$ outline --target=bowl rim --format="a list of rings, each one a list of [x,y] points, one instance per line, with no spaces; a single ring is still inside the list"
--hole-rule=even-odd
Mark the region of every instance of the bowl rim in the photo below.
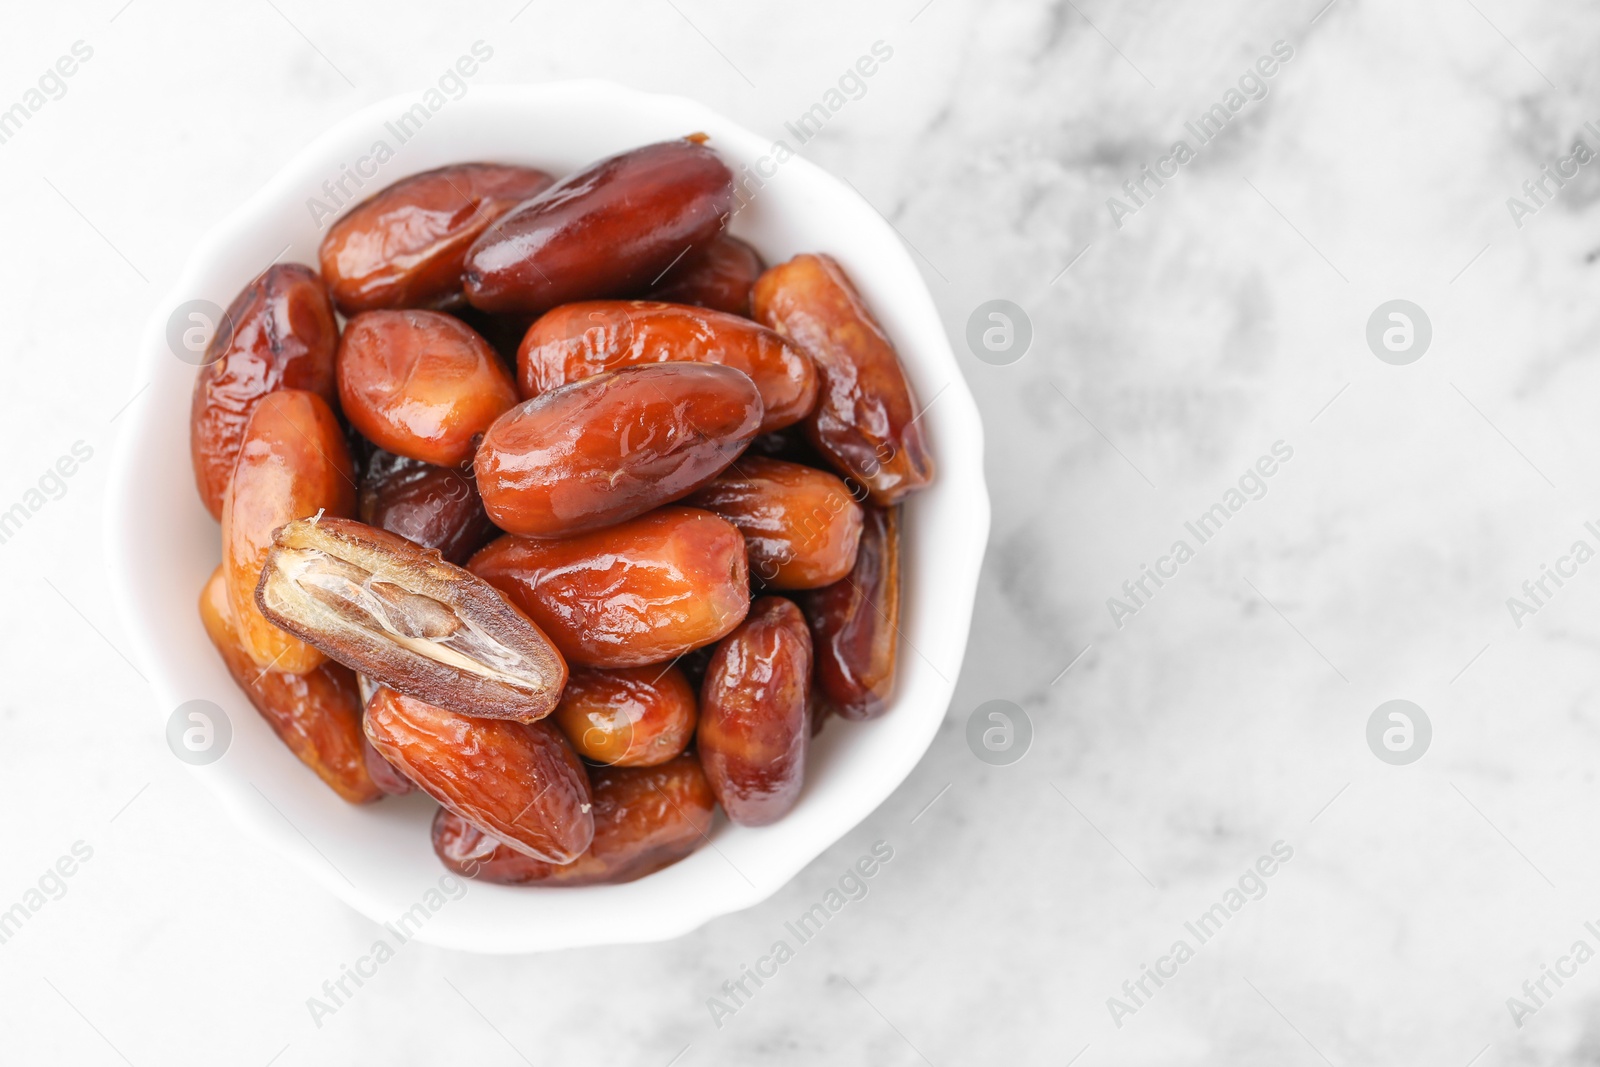
[[[910,775],[930,745],[948,711],[967,644],[990,524],[990,504],[982,466],[983,434],[978,409],[941,323],[937,331],[953,374],[944,401],[970,423],[971,433],[960,442],[972,461],[963,502],[963,522],[975,547],[963,573],[949,575],[962,609],[958,618],[944,623],[960,641],[938,716],[929,714],[902,772],[873,779],[877,786],[853,808],[844,826],[832,820],[816,847],[795,847],[785,862],[770,865],[771,877],[729,892],[703,895],[698,904],[654,915],[648,928],[586,931],[578,936],[506,937],[491,943],[479,938],[447,935],[430,923],[412,936],[442,947],[482,953],[524,953],[594,945],[657,942],[680,937],[718,917],[746,909],[770,897],[875,811]],[[134,381],[155,380],[161,361],[174,358],[166,345],[167,319],[191,294],[204,290],[204,279],[230,246],[239,243],[255,220],[298,191],[317,169],[316,160],[370,132],[373,122],[417,101],[421,89],[379,99],[346,115],[296,150],[261,187],[199,236],[172,285],[152,308],[140,337]],[[134,403],[114,441],[107,482],[102,547],[114,609],[154,697],[152,708],[164,726],[164,707],[176,708],[183,698],[155,652],[158,629],[138,602],[129,576],[139,564],[119,532],[137,511],[139,443],[160,430],[148,404]],[[591,101],[642,102],[710,120],[705,125],[756,140],[770,141],[697,101],[683,96],[632,89],[601,79],[575,79],[532,84],[480,84],[452,107],[516,104],[575,95]],[[381,925],[390,904],[342,877],[266,824],[258,812],[242,803],[233,776],[189,765],[234,821],[364,916]],[[783,164],[834,186],[837,193],[878,214],[855,188],[797,153]],[[881,223],[917,281],[917,294],[937,322],[938,313],[925,279],[886,219]],[[401,166],[392,181],[430,168]],[[621,887],[558,890],[569,895]]]

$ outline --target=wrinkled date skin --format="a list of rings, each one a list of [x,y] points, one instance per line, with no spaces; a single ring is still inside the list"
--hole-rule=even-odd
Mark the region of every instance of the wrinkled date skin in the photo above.
[[[278,529],[255,592],[257,604],[269,619],[345,664],[402,693],[473,716],[531,722],[553,711],[566,680],[566,664],[541,630],[482,579],[401,537],[352,520],[295,521]]]
[[[604,159],[554,185],[501,218],[480,236],[467,255],[464,284],[468,301],[485,312],[538,314],[569,301],[636,294],[652,284],[683,255],[691,256],[720,233],[733,203],[733,173],[714,151],[688,139],[648,145]]]
[[[408,307],[442,307],[461,300],[463,264],[469,247],[498,217],[552,185],[552,176],[531,168],[483,163],[465,163],[432,170],[396,182],[360,204],[332,225],[318,254],[323,274],[339,310],[349,317],[363,311]]]
[[[337,352],[338,391],[346,418],[371,442],[391,452],[441,466],[457,466],[472,459],[476,435],[483,434],[498,417],[518,402],[515,386],[503,362],[485,340],[455,316],[424,310],[362,312],[348,323]]]
[[[472,558],[469,569],[499,589],[543,629],[570,662],[590,667],[624,668],[665,662],[726,635],[744,618],[750,604],[745,543],[737,528],[707,511],[667,506],[624,524],[576,537],[543,541],[511,536],[498,538]]]
[[[733,823],[750,826],[766,825],[784,816],[793,806],[801,791],[811,724],[808,708],[812,654],[810,633],[799,607],[783,597],[764,597],[753,603],[746,621],[716,647],[703,684],[697,744],[700,759],[712,789]]]
[[[862,510],[839,477],[803,465],[746,454],[703,489],[686,499],[684,503],[716,513],[736,525],[746,537],[752,581],[759,586],[785,590],[818,588],[841,580],[854,568],[862,526]]]
[[[887,708],[895,678],[900,606],[900,509],[867,508],[855,569],[847,579],[807,594],[802,603],[812,629],[818,690],[834,711],[845,719],[862,720],[877,717]]]
[[[436,466],[376,449],[367,461],[360,483],[358,502],[360,521],[403,537],[424,547],[437,549],[447,562],[461,564],[496,534],[472,479],[455,469]]]
[[[395,767],[382,757],[366,738],[364,732],[362,738],[368,772],[379,789],[387,795],[405,795],[415,791],[415,784]],[[355,677],[363,714],[372,697],[381,686],[367,675],[357,673]]]
[[[736,369],[712,364],[669,363],[635,367],[595,376],[538,396],[507,413],[489,429],[475,458],[476,480],[488,514],[499,528],[527,537],[558,538],[614,525],[686,495],[710,481],[740,453],[757,432],[762,415],[761,399],[751,378]]]
[[[365,732],[375,749],[444,807],[524,855],[555,864],[571,863],[589,847],[596,829],[587,774],[560,731],[544,722],[529,723],[470,718],[403,695],[387,687],[379,689],[365,710]]]
[[[690,753],[653,768],[596,768],[591,770],[594,834],[589,850],[572,863],[561,866],[531,858],[481,831],[446,808],[440,810],[433,823],[433,848],[446,867],[455,873],[497,884],[577,886],[629,882],[666,867],[694,852],[707,837],[716,801],[697,759]]]
[[[353,672],[338,664],[326,662],[309,673],[298,675],[260,669],[242,646],[227,593],[223,569],[219,565],[204,588],[198,605],[203,625],[235,682],[291,752],[341,797],[354,805],[378,800],[386,790],[376,783],[366,759],[367,744],[361,732],[361,705]]]
[[[751,294],[756,280],[766,267],[751,245],[723,233],[714,239],[701,252],[686,257],[664,275],[659,284],[648,294],[647,299],[699,306],[748,317],[750,313]]]
[[[214,519],[221,518],[223,493],[235,467],[248,418],[262,397],[281,388],[300,389],[318,394],[331,405],[336,399],[334,360],[339,334],[332,306],[316,272],[300,264],[280,264],[271,267],[236,296],[206,350],[192,396],[190,438],[192,460],[199,496]]]
[[[238,462],[225,494],[222,521],[223,562],[230,601],[244,648],[260,667],[297,674],[310,671],[323,661],[323,654],[266,620],[257,608],[253,594],[272,544],[273,532],[285,523],[324,511],[332,516],[349,516],[356,505],[353,472],[342,432],[330,406],[315,393],[280,389],[258,402],[244,433]]]
[[[682,362],[723,364],[746,373],[759,389],[764,410],[760,428],[763,433],[796,423],[812,411],[817,395],[817,375],[809,357],[774,332],[746,318],[702,308],[645,301],[587,301],[559,307],[538,319],[523,339],[517,358],[519,384],[525,396],[533,397],[602,372],[640,364]]]
[[[679,755],[694,736],[696,720],[696,697],[684,675],[674,665],[609,670],[573,670],[553,719],[580,755],[596,763],[613,766],[640,767],[659,765]]]
[[[933,481],[934,466],[917,419],[920,410],[894,348],[839,265],[829,256],[803,254],[762,274],[753,293],[754,318],[790,339],[813,358],[821,379],[817,406],[805,423],[807,434],[838,470],[863,483],[875,504],[889,506]]]

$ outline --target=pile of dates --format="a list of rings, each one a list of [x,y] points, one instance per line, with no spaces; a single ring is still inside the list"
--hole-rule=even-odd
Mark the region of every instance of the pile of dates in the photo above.
[[[768,825],[797,803],[810,741],[828,715],[859,721],[884,712],[894,683],[900,599],[900,501],[933,478],[914,396],[896,352],[838,262],[808,253],[767,269],[755,249],[724,233],[735,191],[730,169],[699,135],[625,151],[560,180],[523,166],[467,162],[406,178],[351,209],[326,234],[318,269],[275,264],[238,294],[208,351],[192,396],[191,451],[200,498],[221,525],[222,562],[200,595],[201,620],[232,676],[292,752],[349,803],[420,790],[439,802],[433,848],[450,870],[501,884],[582,885],[628,881],[678,861],[705,841],[717,804],[734,824]]]

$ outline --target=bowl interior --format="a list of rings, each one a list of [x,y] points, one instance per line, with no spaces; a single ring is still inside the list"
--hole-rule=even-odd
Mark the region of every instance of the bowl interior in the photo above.
[[[142,338],[138,383],[150,386],[128,412],[114,460],[106,534],[112,590],[140,667],[152,682],[161,723],[186,700],[207,699],[225,709],[234,735],[222,759],[195,770],[239,820],[366,916],[428,943],[489,953],[665,939],[768,896],[870,812],[905,778],[930,742],[949,703],[962,658],[988,525],[979,418],[922,279],[891,227],[847,186],[797,156],[779,161],[775,145],[691,101],[631,91],[596,81],[530,87],[479,87],[403,131],[396,123],[421,97],[394,98],[364,110],[312,142],[260,192],[203,240],[174,290],[154,311]],[[803,797],[786,819],[760,830],[733,826],[719,815],[709,846],[664,871],[623,886],[547,889],[452,884],[430,849],[429,824],[435,805],[425,797],[390,798],[358,809],[342,802],[289,754],[233,683],[200,627],[195,602],[220,553],[218,529],[196,497],[188,455],[188,405],[196,367],[176,357],[167,342],[168,318],[185,301],[202,298],[225,307],[241,287],[276,259],[313,265],[329,217],[317,202],[340,210],[399,178],[448,163],[483,159],[528,164],[562,175],[612,152],[701,130],[739,173],[747,201],[732,226],[772,264],[804,251],[825,251],[840,259],[899,348],[920,399],[938,470],[937,484],[907,503],[900,669],[893,708],[872,723],[831,722],[814,744]]]

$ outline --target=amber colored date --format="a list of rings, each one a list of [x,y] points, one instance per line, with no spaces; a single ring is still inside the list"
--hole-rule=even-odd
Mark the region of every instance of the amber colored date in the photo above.
[[[305,673],[323,661],[323,654],[265,619],[255,604],[254,593],[276,529],[286,523],[322,512],[336,516],[350,515],[356,502],[353,474],[341,429],[331,408],[317,394],[296,390],[279,390],[263,398],[256,406],[245,431],[238,463],[225,493],[222,520],[223,562],[230,601],[243,645],[258,666],[291,673]]]
[[[685,499],[685,503],[718,514],[739,528],[747,540],[751,578],[757,585],[783,590],[818,588],[843,579],[854,567],[862,528],[862,511],[842,481],[830,473],[798,464],[746,454],[705,487]]]
[[[396,534],[422,546],[437,549],[448,562],[460,564],[496,534],[472,479],[453,468],[441,467],[376,449],[366,463],[357,497],[360,521]]]
[[[266,617],[341,662],[402,693],[473,716],[534,721],[553,711],[566,680],[566,664],[539,628],[482,579],[399,536],[350,520],[327,519],[294,521],[278,529],[254,595]]]
[[[314,392],[331,404],[336,400],[334,361],[339,329],[328,296],[316,272],[297,263],[271,266],[234,298],[204,355],[205,362],[196,378],[191,405],[190,450],[199,495],[213,518],[221,518],[223,493],[236,465],[247,421],[260,398],[283,387]]]
[[[817,406],[805,423],[807,434],[838,470],[863,483],[875,504],[889,506],[933,481],[934,466],[917,419],[920,414],[912,388],[894,348],[839,265],[829,256],[803,254],[762,274],[753,293],[753,316],[803,349],[813,358],[821,380]]]
[[[707,511],[667,506],[623,524],[587,534],[556,540],[536,540],[507,535],[492,542],[470,560],[469,569],[495,586],[534,620],[571,662],[592,667],[631,667],[664,662],[724,636],[743,619],[750,604],[745,543],[737,528]]]
[[[504,364],[486,341],[455,316],[427,310],[367,311],[350,320],[338,347],[337,368],[339,396],[347,419],[369,440],[390,452],[442,466],[456,466],[472,459],[476,437],[518,401],[515,386]]]
[[[341,665],[327,661],[305,675],[262,670],[242,647],[226,589],[223,568],[218,566],[202,591],[198,607],[204,628],[237,685],[292,753],[346,801],[359,804],[376,800],[386,791],[376,782],[364,755],[368,746],[361,732],[361,706],[353,673]]]
[[[486,433],[475,459],[476,481],[489,516],[501,529],[528,537],[557,538],[614,525],[684,496],[710,481],[741,452],[757,431],[762,414],[761,399],[751,378],[736,369],[711,364],[671,363],[633,367],[588,378],[535,397],[501,417]]]
[[[668,271],[646,299],[700,306],[743,316],[750,316],[751,293],[756,280],[765,268],[760,256],[751,246],[736,238],[723,234],[710,241],[701,251],[684,259]]]
[[[333,224],[319,249],[320,266],[339,310],[348,316],[367,310],[408,307],[440,307],[462,299],[462,267],[469,247],[498,217],[547,188],[554,181],[549,174],[531,168],[483,163],[467,163],[443,167],[402,179],[365,200]]]
[[[529,398],[602,372],[635,365],[668,362],[719,363],[746,373],[759,389],[764,411],[760,428],[763,433],[796,423],[812,410],[817,396],[817,375],[809,357],[774,332],[746,318],[708,309],[646,301],[588,301],[560,306],[539,318],[524,337],[517,356],[519,385]]]
[[[690,753],[653,768],[596,768],[590,771],[595,834],[588,851],[568,865],[556,865],[526,856],[443,808],[432,824],[435,853],[450,871],[494,884],[576,886],[630,882],[666,867],[694,852],[707,837],[716,801],[696,758]]]
[[[742,825],[764,826],[787,814],[798,798],[803,780],[810,725],[808,699],[811,677],[811,638],[799,607],[783,597],[764,597],[754,602],[744,623],[717,646],[703,682],[697,740],[698,754],[712,789],[732,822]]]
[[[801,600],[811,627],[816,661],[816,682],[822,696],[841,717],[857,721],[878,716],[887,708],[895,678],[901,594],[900,559],[900,510],[868,507],[855,567],[847,579],[808,594]]]
[[[365,732],[375,749],[444,807],[525,855],[556,864],[570,863],[588,848],[596,830],[589,785],[584,768],[560,732],[548,724],[469,718],[385,688],[379,689],[366,709]]]
[[[537,314],[569,301],[634,294],[653,284],[674,262],[708,243],[721,231],[733,202],[733,174],[710,148],[686,139],[649,145],[606,158],[554,185],[496,221],[468,251],[463,282],[468,300],[483,311]]]
[[[592,762],[614,766],[641,767],[661,764],[681,753],[695,734],[696,697],[683,673],[673,665],[603,670],[573,670],[552,720],[562,730],[579,754]]]

